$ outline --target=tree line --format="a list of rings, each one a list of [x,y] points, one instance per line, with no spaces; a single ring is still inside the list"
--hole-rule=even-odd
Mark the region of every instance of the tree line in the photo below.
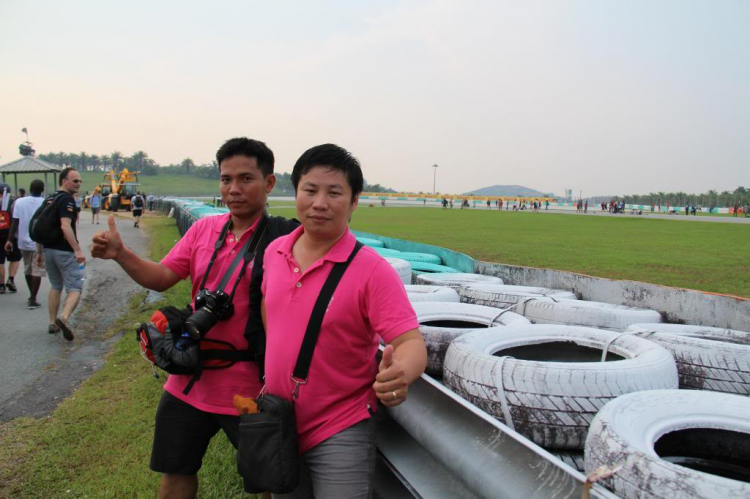
[[[204,164],[197,164],[189,157],[176,164],[161,165],[154,161],[145,151],[137,151],[128,157],[117,150],[109,154],[97,155],[83,152],[77,153],[68,153],[64,152],[39,154],[38,158],[60,166],[71,166],[80,171],[105,172],[111,169],[118,171],[125,167],[132,171],[140,171],[141,175],[153,176],[161,174],[168,174],[185,175],[218,180],[220,176],[218,164],[215,160]],[[291,173],[276,173],[277,182],[273,195],[292,195],[294,191],[291,182]],[[370,185],[365,181],[365,192],[396,192],[378,184]]]
[[[641,195],[637,194],[615,197],[615,200],[622,200],[628,204],[664,206],[668,203],[671,206],[675,206],[682,207],[686,205],[708,207],[712,206],[717,207],[731,207],[736,204],[743,206],[750,204],[750,191],[744,187],[740,186],[732,192],[727,190],[720,192],[713,189],[701,194],[693,194],[682,192],[655,192]]]

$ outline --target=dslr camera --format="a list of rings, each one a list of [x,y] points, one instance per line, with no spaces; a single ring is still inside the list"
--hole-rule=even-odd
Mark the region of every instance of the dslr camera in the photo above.
[[[233,305],[228,294],[222,291],[217,291],[213,292],[207,289],[200,290],[195,299],[195,311],[190,317],[185,320],[184,327],[187,332],[192,338],[197,340],[202,338],[218,321],[227,319],[232,316],[234,309]]]

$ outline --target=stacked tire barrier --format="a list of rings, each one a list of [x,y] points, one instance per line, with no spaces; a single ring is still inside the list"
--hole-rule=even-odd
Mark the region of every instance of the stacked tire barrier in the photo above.
[[[210,216],[220,215],[228,212],[227,208],[217,208],[206,203],[190,199],[172,198],[164,198],[156,201],[156,208],[174,217],[181,236],[185,234],[190,227],[196,220]]]
[[[620,497],[679,499],[683,497],[724,498],[750,498],[750,405],[747,349],[749,332],[661,323],[684,314],[676,305],[662,314],[649,310],[574,299],[592,295],[578,285],[562,291],[539,286],[563,286],[561,281],[536,281],[534,287],[506,286],[496,277],[470,273],[483,264],[438,247],[436,253],[443,263],[430,263],[426,246],[382,237],[380,253],[399,260],[405,284],[412,281],[413,265],[446,265],[459,271],[414,275],[415,286],[406,287],[425,329],[434,328],[442,336],[439,348],[433,342],[429,370],[443,377],[444,386],[426,375],[410,388],[410,403],[386,411],[401,432],[396,446],[389,449],[381,439],[377,446],[403,478],[410,463],[420,463],[432,456],[451,456],[439,462],[462,483],[488,497],[556,497],[579,498],[584,478],[573,469],[583,470]],[[182,235],[196,219],[227,212],[204,204],[183,200],[160,200],[156,206],[174,215]],[[515,465],[502,483],[490,489],[480,487],[502,473],[495,467],[484,477],[475,475],[484,463],[496,463],[498,457]],[[473,314],[446,317],[456,304],[487,309],[472,327],[455,325]],[[439,482],[443,472],[412,470],[422,482]],[[595,484],[590,496],[611,498],[611,493]],[[399,438],[411,438],[422,454],[410,452]],[[602,299],[639,305],[624,297],[598,296]],[[424,497],[451,497],[451,487],[443,487],[448,495],[435,494],[435,488]],[[443,447],[435,447],[442,434],[450,437]],[[513,285],[528,281],[504,274]],[[529,440],[559,456],[555,460]],[[462,446],[465,441],[481,448]],[[706,322],[725,320],[714,316]],[[709,390],[744,394],[713,393]]]

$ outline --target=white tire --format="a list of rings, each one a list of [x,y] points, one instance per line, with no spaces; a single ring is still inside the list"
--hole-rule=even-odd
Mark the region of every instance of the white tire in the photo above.
[[[548,325],[496,328],[468,333],[452,342],[445,357],[442,381],[456,393],[546,449],[582,450],[589,425],[598,410],[615,397],[629,392],[665,388],[676,388],[678,383],[676,366],[670,352],[654,343],[633,336],[590,328]],[[619,356],[622,360],[600,362],[601,354],[606,347],[610,360]],[[591,360],[580,362],[578,356],[587,357]]]
[[[466,333],[477,330],[483,330],[495,326],[520,325],[530,325],[529,320],[513,312],[504,312],[494,308],[468,304],[443,302],[412,302],[427,348],[428,360],[426,371],[429,375],[438,377],[443,375],[443,360],[450,344],[453,340]]]
[[[411,264],[404,260],[398,258],[388,257],[383,258],[396,270],[400,277],[402,281],[405,285],[411,284],[412,277],[411,268]]]
[[[460,302],[459,296],[455,289],[449,287],[443,286],[413,285],[406,285],[405,287],[410,301],[413,303],[418,302],[452,302],[456,303]]]
[[[503,281],[499,277],[472,273],[428,273],[417,275],[414,280],[415,284],[446,286],[457,288],[471,284],[478,283],[486,283],[503,284]]]
[[[687,390],[658,390],[630,394],[620,397],[609,403],[601,410],[592,423],[585,447],[585,469],[590,473],[602,466],[622,467],[602,483],[625,499],[681,499],[685,498],[724,499],[747,499],[750,495],[750,418],[750,398],[718,393]],[[703,460],[704,465],[723,465],[725,473],[729,467],[741,473],[744,462],[744,481],[724,477],[714,473],[699,471],[671,462],[667,458],[673,461]]]
[[[668,349],[676,359],[680,382],[680,388],[713,391],[750,396],[750,333],[741,331],[699,326],[654,323],[656,324],[633,324],[625,331],[654,342]]]
[[[566,299],[567,300],[577,300],[576,295],[569,291],[538,287],[506,285],[502,284],[480,283],[465,286],[457,289],[462,302],[500,308],[506,308],[515,305],[526,298],[535,297],[550,297],[556,300]]]
[[[551,453],[566,464],[579,472],[584,473],[585,469],[585,461],[583,452],[567,451],[558,451],[552,450]]]
[[[599,302],[576,300],[565,300],[555,301],[549,298],[536,298],[532,297],[523,300],[515,307],[515,311],[531,320],[534,324],[548,324],[569,325],[589,327],[621,332],[632,324],[645,322],[656,323],[662,322],[662,317],[657,311]]]

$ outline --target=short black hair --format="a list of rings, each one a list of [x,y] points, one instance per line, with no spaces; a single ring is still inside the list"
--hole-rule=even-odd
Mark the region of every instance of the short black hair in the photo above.
[[[258,166],[264,177],[274,173],[274,165],[275,161],[273,151],[263,142],[243,137],[228,139],[220,148],[215,156],[220,168],[223,161],[231,157],[239,155],[256,159]]]
[[[30,192],[32,196],[37,197],[41,195],[44,191],[45,185],[43,181],[39,179],[34,179],[30,184]]]
[[[359,161],[349,152],[340,146],[333,144],[322,144],[309,149],[303,153],[294,166],[291,176],[291,180],[296,194],[298,185],[300,180],[303,175],[309,172],[312,168],[322,166],[343,172],[352,191],[352,200],[362,192],[364,183],[362,171]]]
[[[72,171],[77,171],[76,168],[70,167],[66,167],[61,170],[60,173],[59,181],[59,185],[62,186],[62,182],[67,178],[68,174]]]

